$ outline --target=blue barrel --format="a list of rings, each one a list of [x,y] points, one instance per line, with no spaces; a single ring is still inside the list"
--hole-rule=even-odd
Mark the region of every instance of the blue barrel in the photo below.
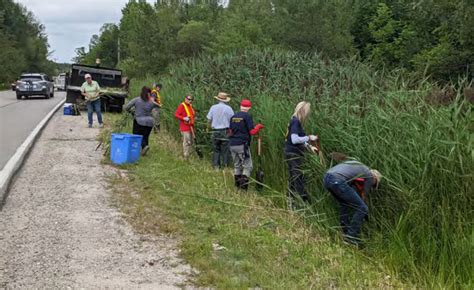
[[[115,164],[133,163],[139,160],[141,149],[142,136],[125,133],[113,133],[111,138],[110,155],[111,161]]]

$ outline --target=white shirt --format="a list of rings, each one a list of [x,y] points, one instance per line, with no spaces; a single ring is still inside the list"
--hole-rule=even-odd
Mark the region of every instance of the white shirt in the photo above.
[[[219,102],[218,104],[212,106],[210,109],[209,113],[207,115],[207,119],[212,122],[211,123],[211,127],[214,129],[224,129],[229,128],[230,124],[230,120],[234,114],[234,112],[231,107],[223,102]]]

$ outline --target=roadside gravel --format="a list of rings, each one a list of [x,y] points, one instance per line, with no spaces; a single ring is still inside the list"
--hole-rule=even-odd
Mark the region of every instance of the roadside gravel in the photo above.
[[[55,114],[38,139],[12,186],[5,205],[0,213],[0,288],[158,288],[163,289],[184,286],[192,270],[179,258],[175,240],[164,235],[157,237],[145,236],[135,233],[122,217],[120,212],[112,205],[111,195],[105,181],[106,176],[115,172],[115,168],[100,164],[101,154],[100,150],[96,151],[98,128],[87,129],[86,113],[79,117],[65,116],[60,111]]]

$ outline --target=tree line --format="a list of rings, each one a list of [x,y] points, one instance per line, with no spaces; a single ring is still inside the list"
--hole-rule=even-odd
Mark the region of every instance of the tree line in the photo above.
[[[122,17],[119,24],[105,24],[98,35],[93,36],[87,49],[83,47],[77,49],[76,62],[94,63],[96,58],[101,58],[103,65],[122,68],[131,76],[161,73],[171,63],[183,58],[196,56],[203,53],[219,54],[251,48],[269,48],[307,52],[318,52],[329,58],[346,57],[355,57],[386,69],[398,69],[421,77],[430,76],[436,80],[450,81],[464,75],[472,79],[474,59],[474,17],[474,2],[467,0],[350,0],[297,0],[186,0],[160,0],[152,4],[142,0],[130,0],[122,10]]]
[[[22,72],[42,72],[50,74],[54,72],[55,68],[55,64],[47,58],[49,54],[49,48],[48,41],[44,26],[36,20],[33,14],[20,4],[16,3],[12,0],[0,0],[0,62],[1,66],[0,75],[0,86],[4,86],[17,79]]]

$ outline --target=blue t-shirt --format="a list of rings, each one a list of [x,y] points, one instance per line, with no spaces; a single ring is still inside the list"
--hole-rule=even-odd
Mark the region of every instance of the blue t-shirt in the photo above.
[[[232,133],[229,138],[229,142],[230,146],[245,145],[243,144],[249,145],[251,138],[250,134],[250,130],[254,129],[253,121],[249,113],[240,111],[233,115],[230,122],[230,128]]]
[[[299,155],[303,155],[305,149],[304,144],[293,144],[291,139],[291,135],[294,134],[299,135],[297,136],[302,137],[306,136],[306,135],[299,120],[295,117],[292,117],[288,127],[288,133],[286,139],[285,149],[285,153],[295,154]]]

